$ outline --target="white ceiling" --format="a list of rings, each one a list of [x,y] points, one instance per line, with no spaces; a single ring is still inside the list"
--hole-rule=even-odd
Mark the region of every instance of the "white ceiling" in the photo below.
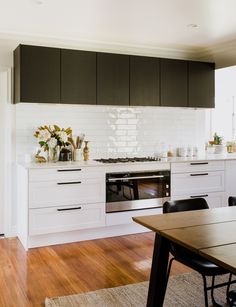
[[[106,43],[119,45],[158,48],[156,47],[196,50],[206,48],[236,39],[236,0],[0,0],[0,39],[14,37],[38,37],[63,41]],[[187,26],[190,24],[198,24],[195,28]],[[38,1],[43,3],[37,5]]]

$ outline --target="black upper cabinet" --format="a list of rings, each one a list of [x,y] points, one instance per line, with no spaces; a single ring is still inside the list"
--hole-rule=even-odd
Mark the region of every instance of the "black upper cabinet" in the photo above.
[[[98,53],[97,56],[97,104],[102,105],[129,105],[129,56],[125,55],[104,53]]]
[[[160,62],[158,58],[147,57],[141,56],[130,56],[130,105],[145,106],[156,106],[160,105]]]
[[[19,45],[14,52],[14,102],[56,103],[71,104],[127,105],[138,106],[154,106],[191,107],[214,108],[214,84],[215,68],[214,63],[168,59],[161,59],[150,57],[103,53],[24,45]]]
[[[169,59],[161,59],[161,106],[184,107],[188,106],[188,61]]]
[[[14,84],[15,88],[14,93],[14,102],[29,102],[52,103],[60,103],[60,49],[44,47],[23,45],[19,45],[14,54],[14,67],[15,71],[14,78]]]
[[[63,49],[61,52],[61,103],[68,104],[96,104],[96,53],[92,52],[72,50]]]
[[[213,63],[201,62],[189,61],[189,107],[197,107],[210,108],[214,108],[215,105],[214,100],[214,92],[215,64]]]

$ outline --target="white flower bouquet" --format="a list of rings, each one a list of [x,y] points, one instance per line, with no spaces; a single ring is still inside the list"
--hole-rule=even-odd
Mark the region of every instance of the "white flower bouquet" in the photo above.
[[[35,131],[34,135],[38,140],[39,145],[45,150],[43,151],[47,151],[51,148],[55,148],[58,146],[63,147],[61,146],[66,146],[70,145],[70,143],[68,139],[70,136],[72,132],[71,128],[67,128],[65,129],[60,127],[56,125],[51,126],[47,125],[43,126],[41,126]]]

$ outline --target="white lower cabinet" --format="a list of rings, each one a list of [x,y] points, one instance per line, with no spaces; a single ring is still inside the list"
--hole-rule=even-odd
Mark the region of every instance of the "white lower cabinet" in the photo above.
[[[70,231],[89,228],[93,227],[104,226],[105,224],[104,203],[98,204],[88,204],[73,206],[68,206],[48,208],[32,209],[29,210],[29,235],[38,235],[59,232]]]
[[[189,163],[186,162],[182,163],[173,163],[171,170],[171,199],[174,200],[194,198],[201,197],[205,198],[210,208],[215,208],[224,206],[228,205],[225,202],[225,180],[224,161],[215,161],[211,162],[205,161]],[[181,173],[181,166],[183,167]]]
[[[105,213],[106,192],[105,179],[106,168],[91,166],[64,166],[60,164],[58,168],[54,166],[50,168],[45,167],[27,168],[19,165],[17,173],[17,195],[18,237],[25,248],[79,241],[146,231],[147,229],[133,222],[131,217],[144,215],[161,214],[162,208],[112,213]],[[201,197],[205,198],[210,208],[215,208],[227,205],[225,197],[225,178],[226,180],[226,195],[236,196],[235,182],[236,178],[236,161],[226,161],[226,176],[225,172],[225,161],[178,162],[171,163],[171,199],[174,200]],[[142,164],[142,170],[146,164]],[[128,167],[123,165],[121,169]],[[166,164],[161,164],[163,168]]]
[[[18,236],[23,245],[26,249],[33,247],[42,246],[60,243],[72,242],[86,237],[83,231],[89,231],[94,232],[100,227],[105,227],[106,222],[105,205],[105,173],[101,168],[93,167],[76,167],[42,168],[28,169],[19,165],[17,170],[18,230]]]

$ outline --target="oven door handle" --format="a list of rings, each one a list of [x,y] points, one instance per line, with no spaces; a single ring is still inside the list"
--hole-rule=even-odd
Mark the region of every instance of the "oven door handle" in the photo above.
[[[134,180],[139,179],[149,179],[162,178],[166,177],[163,175],[155,175],[151,176],[143,176],[131,177],[127,177],[113,178],[109,178],[108,181],[110,182],[114,182],[120,180],[132,180],[136,179]]]

